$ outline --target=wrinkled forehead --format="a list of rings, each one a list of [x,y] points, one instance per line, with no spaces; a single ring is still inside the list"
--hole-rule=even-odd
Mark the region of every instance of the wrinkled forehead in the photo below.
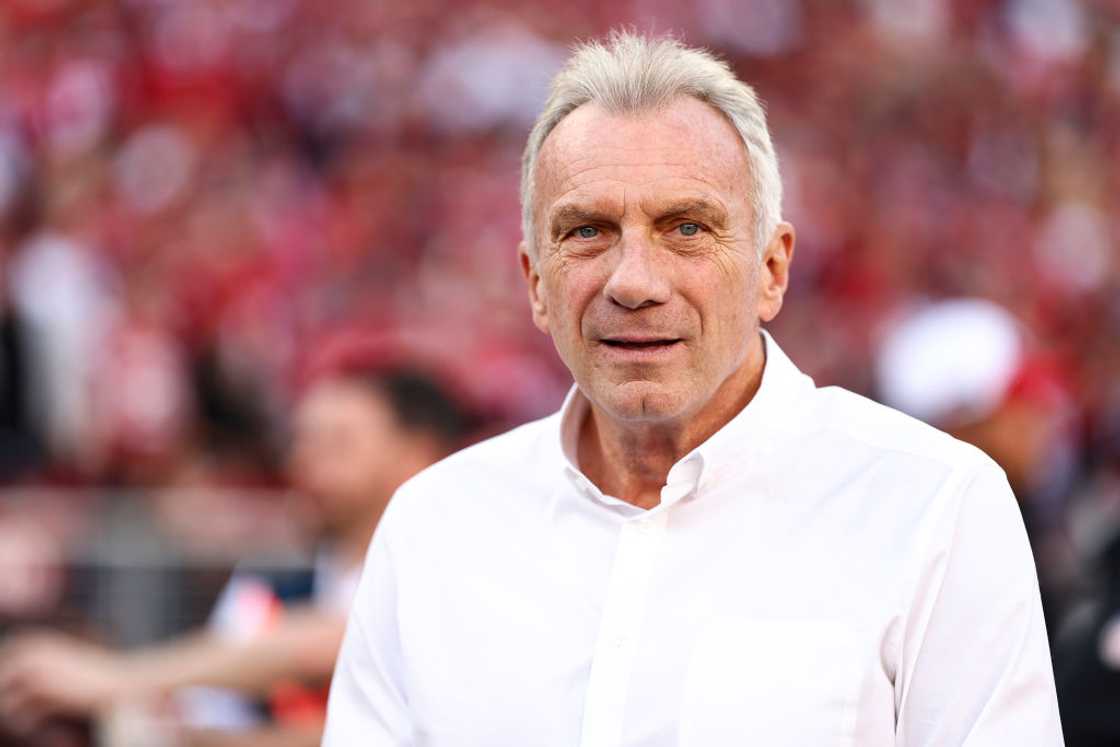
[[[632,113],[611,113],[594,103],[582,105],[562,120],[543,142],[534,176],[534,214],[539,226],[559,200],[610,192],[622,199],[645,199],[644,191],[663,190],[702,193],[708,190],[726,202],[747,205],[750,177],[746,149],[736,129],[724,115],[710,105],[691,97],[679,97],[660,107]]]

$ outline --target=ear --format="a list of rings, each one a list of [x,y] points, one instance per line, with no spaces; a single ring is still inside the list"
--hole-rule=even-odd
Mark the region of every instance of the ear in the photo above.
[[[788,286],[790,266],[793,258],[795,239],[794,227],[786,222],[780,222],[776,228],[762,255],[760,267],[758,310],[759,319],[763,322],[768,322],[775,318],[781,309],[785,292]]]
[[[519,244],[518,251],[522,271],[528,286],[528,292],[533,321],[536,326],[544,333],[549,334],[547,307],[541,289],[541,278],[537,269],[535,260],[529,255],[526,243],[523,241]]]

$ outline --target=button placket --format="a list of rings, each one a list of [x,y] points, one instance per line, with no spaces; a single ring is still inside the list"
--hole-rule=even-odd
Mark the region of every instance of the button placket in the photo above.
[[[581,747],[617,747],[622,736],[623,716],[629,682],[644,619],[649,588],[662,544],[666,520],[665,511],[655,515],[629,521],[622,526],[612,568],[589,679],[585,702]]]

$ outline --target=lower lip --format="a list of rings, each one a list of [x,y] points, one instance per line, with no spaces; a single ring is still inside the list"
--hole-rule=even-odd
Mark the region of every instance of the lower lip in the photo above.
[[[634,360],[655,359],[672,353],[683,346],[681,341],[670,342],[648,345],[621,345],[602,342],[600,346],[613,356]]]

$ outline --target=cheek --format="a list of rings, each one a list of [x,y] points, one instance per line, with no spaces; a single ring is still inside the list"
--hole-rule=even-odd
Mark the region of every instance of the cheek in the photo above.
[[[705,337],[723,341],[725,347],[734,347],[737,340],[746,345],[756,323],[755,302],[752,284],[742,275],[731,277],[721,275],[718,279],[710,278],[710,283],[696,289],[693,296],[698,301],[694,305],[700,314]]]
[[[577,335],[589,308],[597,297],[602,286],[598,279],[593,267],[569,267],[559,269],[541,282],[548,306],[549,316],[553,323],[552,333],[567,336]]]

